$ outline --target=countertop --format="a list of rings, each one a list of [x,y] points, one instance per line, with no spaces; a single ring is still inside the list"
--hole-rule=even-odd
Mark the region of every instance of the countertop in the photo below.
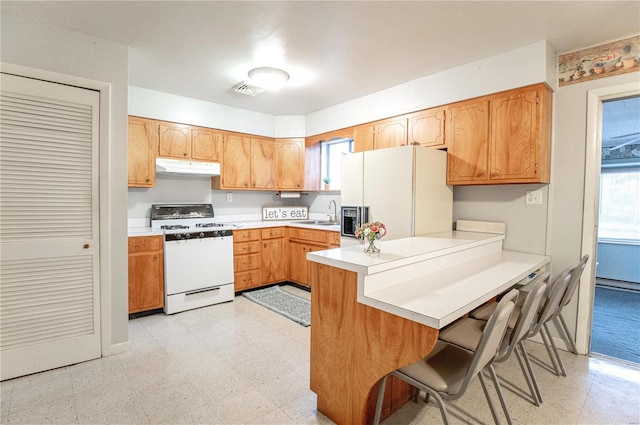
[[[280,227],[284,226],[305,228],[336,232],[340,232],[340,228],[339,224],[331,225],[303,224],[293,221],[241,221],[237,222],[229,221],[224,221],[224,224],[228,224],[234,227],[235,230],[259,228]],[[136,225],[128,227],[128,237],[162,235],[163,231],[144,226],[134,226]]]
[[[510,251],[502,249],[503,234],[453,231],[385,242],[381,246],[382,253],[371,255],[365,254],[360,246],[340,248],[308,253],[307,258],[311,261],[358,273],[357,301],[361,303],[434,328],[440,329],[487,301],[517,284],[524,284],[529,280],[550,261],[550,257],[537,254]]]
[[[496,234],[461,231],[451,231],[388,241],[380,239],[381,253],[370,255],[364,253],[361,245],[311,252],[306,255],[309,260],[366,275],[377,273],[387,270],[408,265],[454,252],[471,248],[489,243],[504,240],[504,234]]]

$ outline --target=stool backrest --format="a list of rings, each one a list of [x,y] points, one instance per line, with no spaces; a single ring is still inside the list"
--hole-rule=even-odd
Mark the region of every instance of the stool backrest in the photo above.
[[[551,284],[547,286],[548,292],[546,299],[539,311],[538,316],[526,337],[530,337],[538,333],[541,327],[550,320],[560,311],[560,304],[565,293],[571,278],[573,268],[569,268],[562,272]]]
[[[513,289],[502,298],[487,322],[483,331],[482,336],[477,346],[472,360],[463,382],[458,393],[463,394],[472,379],[486,367],[493,362],[497,354],[507,329],[509,319],[515,307],[515,301],[519,292]]]
[[[528,292],[520,310],[520,313],[513,329],[509,330],[502,345],[501,349],[495,360],[499,362],[507,359],[520,341],[525,338],[532,327],[539,310],[547,285],[550,275],[547,271],[536,277],[533,281],[528,284],[531,288]]]
[[[563,297],[560,304],[560,308],[562,308],[568,304],[571,300],[573,296],[580,281],[581,276],[586,266],[586,264],[589,258],[589,254],[585,254],[577,265],[573,269],[571,279],[567,286],[567,288]]]

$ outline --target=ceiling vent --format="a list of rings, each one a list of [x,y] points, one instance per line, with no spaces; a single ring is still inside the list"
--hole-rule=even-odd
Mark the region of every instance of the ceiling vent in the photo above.
[[[237,84],[233,87],[233,91],[244,94],[250,96],[257,96],[266,91],[267,89],[248,84],[244,81]]]

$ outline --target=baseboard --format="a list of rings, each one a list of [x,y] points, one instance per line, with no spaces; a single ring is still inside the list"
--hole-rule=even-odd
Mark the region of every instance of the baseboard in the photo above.
[[[569,352],[571,352],[571,350],[564,339],[557,337],[553,336],[553,341],[556,345],[557,349]],[[544,344],[542,338],[539,333],[533,337],[526,339],[529,341],[535,342],[540,344]]]
[[[131,345],[129,340],[125,342],[113,344],[110,347],[110,353],[103,353],[103,356],[108,356],[117,354],[125,352],[131,350]]]

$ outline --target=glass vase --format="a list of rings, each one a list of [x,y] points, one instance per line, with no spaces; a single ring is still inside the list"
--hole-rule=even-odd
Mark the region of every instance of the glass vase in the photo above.
[[[365,239],[365,244],[364,253],[369,254],[381,253],[380,252],[379,243],[379,239],[373,238],[375,239]]]

